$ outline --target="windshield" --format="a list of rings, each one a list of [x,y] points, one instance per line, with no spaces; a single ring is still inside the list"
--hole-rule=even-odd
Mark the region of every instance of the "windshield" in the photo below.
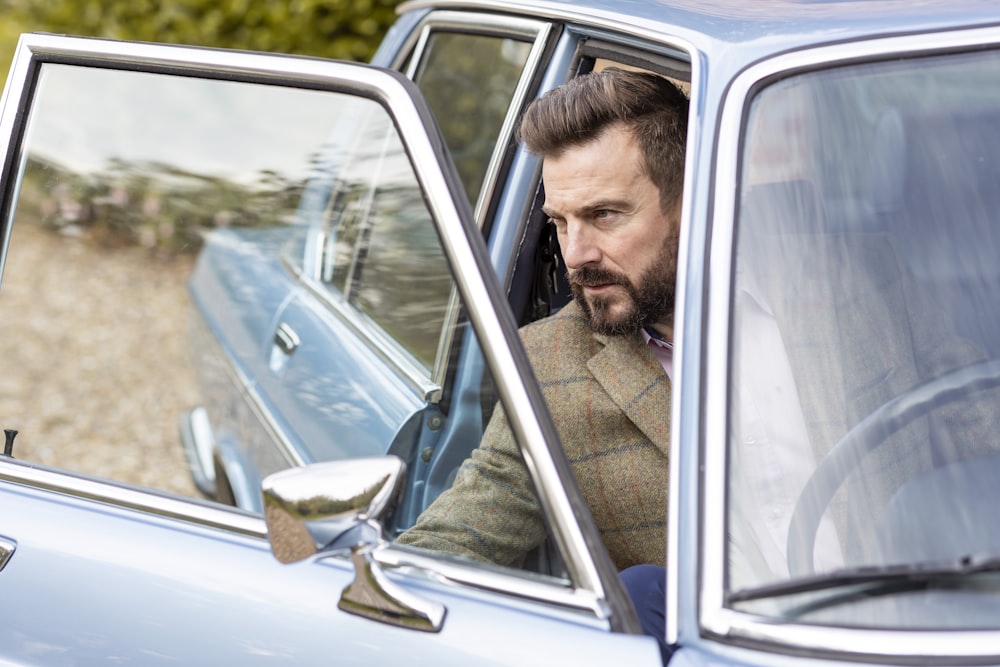
[[[880,627],[999,627],[995,568],[968,569],[958,585],[954,576],[873,595],[858,594],[857,568],[899,574],[901,568],[960,567],[971,559],[1000,555],[1000,261],[1000,54],[981,52],[862,64],[797,75],[760,90],[749,106],[742,143],[735,270],[728,434],[728,601],[735,608],[804,621]],[[832,585],[781,588],[781,583],[827,577]],[[990,592],[992,614],[966,601]],[[831,597],[835,581],[854,589]]]

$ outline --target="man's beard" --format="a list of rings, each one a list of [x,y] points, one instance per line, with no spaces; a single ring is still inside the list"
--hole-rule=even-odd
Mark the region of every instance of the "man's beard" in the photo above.
[[[639,279],[638,284],[633,284],[625,275],[588,265],[574,271],[569,278],[574,297],[587,316],[592,330],[604,335],[630,335],[636,333],[639,329],[673,317],[674,312],[677,253],[677,237],[671,234],[663,249],[652,266]],[[626,291],[625,301],[619,292],[612,296],[594,296],[589,301],[582,287],[597,285],[619,285]],[[620,313],[612,314],[612,305],[618,303]]]

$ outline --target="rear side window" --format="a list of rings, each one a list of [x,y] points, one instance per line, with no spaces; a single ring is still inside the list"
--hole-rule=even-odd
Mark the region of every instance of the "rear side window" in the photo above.
[[[442,31],[431,33],[414,77],[436,117],[470,200],[474,204],[478,199],[492,155],[531,49],[531,43],[506,37]]]

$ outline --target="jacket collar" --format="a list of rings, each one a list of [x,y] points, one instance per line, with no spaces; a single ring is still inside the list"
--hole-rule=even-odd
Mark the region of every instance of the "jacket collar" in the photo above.
[[[608,336],[594,333],[594,339],[603,346],[588,362],[588,368],[608,395],[630,420],[666,455],[669,451],[671,403],[671,383],[661,365],[640,334],[630,336]]]

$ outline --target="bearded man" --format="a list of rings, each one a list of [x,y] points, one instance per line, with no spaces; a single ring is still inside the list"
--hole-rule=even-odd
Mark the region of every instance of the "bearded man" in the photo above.
[[[554,315],[523,328],[520,332],[575,476],[607,548],[635,600],[649,595],[659,610],[652,632],[662,639],[662,580],[665,557],[674,298],[688,106],[684,93],[663,77],[611,68],[575,78],[531,103],[522,117],[518,136],[527,150],[541,157],[545,212],[556,232],[575,300]],[[435,501],[398,542],[516,567],[545,537],[545,529],[528,474],[506,422],[502,407],[496,409],[479,447],[462,466],[452,487]]]

